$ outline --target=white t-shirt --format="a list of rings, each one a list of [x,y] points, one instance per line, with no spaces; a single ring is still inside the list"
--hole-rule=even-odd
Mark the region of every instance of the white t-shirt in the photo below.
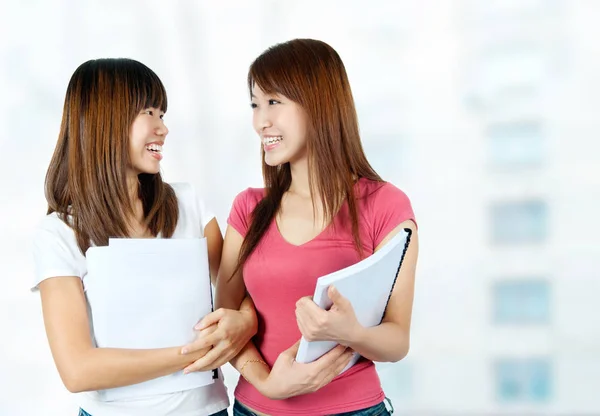
[[[96,392],[86,392],[77,394],[80,407],[93,416],[207,416],[225,409],[230,405],[221,370],[218,379],[211,385],[186,391],[122,401],[104,402],[100,400]],[[87,273],[86,260],[80,251],[73,230],[57,217],[55,212],[44,218],[36,230],[33,243],[35,270],[35,280],[32,290],[36,291],[40,282],[50,277],[63,276],[79,276],[82,280],[85,291],[85,278]],[[178,200],[179,216],[173,238],[203,237],[205,226],[215,217],[205,207],[203,202],[197,195],[192,185],[185,183],[170,184],[174,189]]]

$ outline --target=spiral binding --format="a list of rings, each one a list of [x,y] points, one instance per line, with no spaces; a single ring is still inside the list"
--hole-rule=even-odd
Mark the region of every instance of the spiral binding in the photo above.
[[[402,255],[396,273],[389,296],[388,297],[380,323],[382,321],[386,311],[394,289],[399,273],[405,257],[405,255],[409,246],[410,241],[412,233],[412,229],[406,228],[403,230],[408,233],[406,240]]]

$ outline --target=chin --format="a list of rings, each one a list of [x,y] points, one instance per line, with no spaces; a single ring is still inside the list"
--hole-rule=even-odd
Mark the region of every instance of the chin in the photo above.
[[[138,168],[136,169],[139,175],[140,174],[145,174],[152,175],[157,174],[160,172],[160,168],[158,167],[151,168],[147,167],[145,168]]]
[[[287,162],[288,161],[283,158],[279,157],[272,157],[269,155],[265,155],[264,160],[265,164],[269,166],[274,167],[281,165]]]

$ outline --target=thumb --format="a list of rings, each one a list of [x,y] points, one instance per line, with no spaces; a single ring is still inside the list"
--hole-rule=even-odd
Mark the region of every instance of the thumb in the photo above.
[[[346,298],[342,296],[340,292],[332,285],[328,287],[328,295],[335,306],[341,307],[345,306],[348,302]]]

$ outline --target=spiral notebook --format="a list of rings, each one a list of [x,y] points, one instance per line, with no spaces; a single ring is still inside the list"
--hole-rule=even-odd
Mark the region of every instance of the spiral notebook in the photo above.
[[[317,281],[313,297],[313,301],[322,308],[326,310],[330,308],[332,303],[327,294],[327,290],[330,285],[334,285],[339,292],[350,301],[361,325],[365,327],[372,327],[381,323],[394,286],[410,242],[411,229],[404,229],[397,234],[380,249],[372,255],[351,266],[321,277]],[[303,336],[295,360],[302,363],[308,363],[317,359],[335,347],[337,343],[330,341],[306,341]],[[351,361],[343,371],[345,371],[357,362],[360,357],[356,352]]]

